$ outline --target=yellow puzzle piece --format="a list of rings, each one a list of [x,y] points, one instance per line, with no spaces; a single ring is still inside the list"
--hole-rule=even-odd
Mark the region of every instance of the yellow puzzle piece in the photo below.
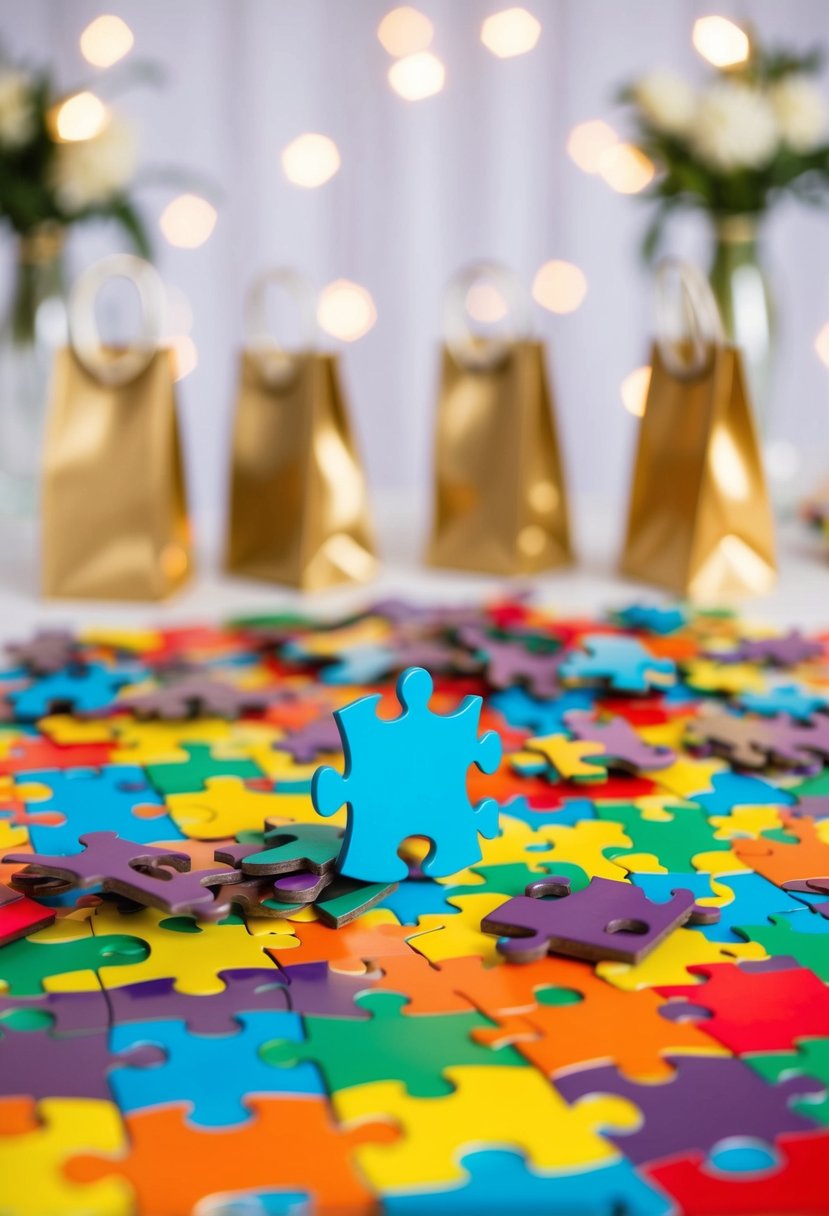
[[[596,967],[596,973],[616,987],[624,990],[675,985],[686,985],[699,982],[699,978],[690,974],[686,969],[691,965],[737,961],[745,959],[762,960],[769,956],[758,943],[724,943],[711,941],[696,929],[678,928],[652,950],[645,958],[635,965],[609,960],[600,962]]]

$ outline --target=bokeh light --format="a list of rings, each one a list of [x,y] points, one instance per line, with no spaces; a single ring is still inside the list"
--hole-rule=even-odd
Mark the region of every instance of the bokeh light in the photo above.
[[[406,100],[413,101],[421,100],[437,94],[443,89],[445,81],[445,66],[432,52],[424,51],[402,57],[390,67],[388,74],[389,83],[396,93]]]
[[[396,59],[426,50],[431,44],[434,32],[432,23],[427,16],[411,6],[405,5],[391,10],[381,21],[377,30],[377,36],[386,51]]]
[[[488,16],[483,23],[480,36],[482,42],[492,54],[500,58],[508,58],[518,56],[533,50],[539,39],[541,31],[541,22],[532,14],[522,7],[513,7]]]
[[[342,341],[351,342],[363,337],[375,324],[377,315],[373,300],[369,292],[359,284],[343,279],[339,279],[329,284],[321,291],[317,307],[317,321],[323,331]]]
[[[337,173],[341,164],[340,156],[336,143],[326,135],[315,133],[306,133],[297,137],[285,147],[281,155],[281,163],[286,176],[293,184],[306,188],[315,188],[321,186]]]
[[[817,335],[814,342],[814,348],[818,356],[825,366],[829,367],[829,321],[821,329]]]
[[[533,281],[532,292],[534,298],[541,306],[557,314],[565,314],[577,310],[583,301],[587,291],[587,281],[585,275],[577,265],[561,260],[550,260],[540,267]]]
[[[702,57],[716,67],[725,68],[746,62],[750,53],[750,43],[746,32],[733,22],[723,16],[707,16],[698,19],[694,24],[692,37],[693,45]]]
[[[633,194],[642,191],[652,180],[655,174],[655,167],[649,158],[636,146],[628,143],[617,143],[603,152],[599,161],[599,173],[608,185],[617,192],[625,194]]]
[[[508,306],[496,284],[482,280],[472,284],[467,292],[465,299],[465,306],[470,318],[482,324],[494,324],[501,320],[507,315]]]
[[[101,132],[109,120],[109,113],[106,106],[97,95],[89,91],[82,91],[71,96],[61,103],[55,111],[53,124],[58,139],[65,142],[85,141],[93,138]]]
[[[79,43],[81,52],[86,61],[95,67],[108,68],[126,56],[133,47],[134,39],[131,29],[118,15],[104,14],[91,21],[80,35]]]
[[[578,167],[588,174],[599,174],[602,155],[620,142],[615,130],[607,123],[602,120],[590,120],[579,124],[572,129],[567,144],[567,152]]]
[[[620,393],[625,409],[634,416],[640,418],[644,416],[651,377],[651,368],[648,364],[636,369],[628,374],[622,381],[620,387]]]
[[[184,194],[172,200],[163,211],[159,221],[160,228],[167,241],[175,247],[192,249],[200,246],[206,242],[212,233],[217,220],[217,210],[205,199],[193,194]]]
[[[198,351],[195,343],[190,335],[182,334],[172,338],[171,347],[172,351],[174,380],[178,382],[190,374],[198,364]]]

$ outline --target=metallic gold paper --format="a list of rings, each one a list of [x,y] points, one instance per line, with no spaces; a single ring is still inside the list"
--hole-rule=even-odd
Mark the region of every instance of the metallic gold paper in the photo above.
[[[776,570],[772,515],[739,351],[731,346],[714,345],[708,364],[697,376],[680,377],[668,371],[656,343],[652,353],[652,374],[645,411],[640,427],[622,566],[623,573],[696,600],[713,601],[767,592],[775,580]]]
[[[377,565],[365,478],[352,436],[335,356],[309,352],[292,355],[290,375],[269,376],[267,356],[256,350],[243,351],[234,428],[226,563],[228,571],[314,591],[345,582],[366,580],[374,575]]]
[[[42,579],[44,594],[57,597],[153,601],[167,596],[188,578],[191,566],[190,534],[176,414],[170,351],[158,350],[150,356],[143,371],[125,385],[105,384],[81,364],[72,347],[56,352],[44,458],[42,492]]]
[[[447,347],[443,349],[441,387],[437,413],[434,522],[427,558],[431,565],[509,576],[531,574],[565,564],[571,560],[567,499],[542,344],[531,341],[509,342],[504,357],[492,367],[464,366]]]

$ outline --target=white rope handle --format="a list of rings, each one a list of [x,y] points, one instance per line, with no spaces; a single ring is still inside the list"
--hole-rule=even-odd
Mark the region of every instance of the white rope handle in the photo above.
[[[667,257],[657,265],[655,277],[656,340],[662,362],[670,373],[680,378],[692,378],[700,374],[709,364],[714,348],[724,342],[723,326],[717,303],[707,279],[695,263]]]
[[[511,344],[529,335],[531,327],[531,311],[529,297],[517,274],[499,263],[480,261],[462,267],[450,280],[445,290],[443,302],[443,332],[446,345],[457,363],[472,370],[484,370],[495,366],[505,358]],[[505,305],[504,316],[499,318],[500,330],[498,335],[477,333],[472,329],[469,305],[470,290],[482,283],[492,284]]]
[[[163,283],[157,272],[148,262],[134,255],[117,254],[105,258],[89,267],[77,278],[70,296],[68,315],[70,341],[79,360],[88,372],[104,384],[116,386],[133,380],[144,371],[159,348],[163,327],[166,301]],[[112,278],[125,279],[133,284],[138,294],[141,311],[141,326],[139,334],[130,345],[116,351],[106,348],[101,339],[95,315],[95,303],[100,290]]]
[[[273,268],[263,272],[252,282],[246,298],[244,323],[246,348],[255,353],[260,374],[267,385],[274,388],[282,387],[290,383],[296,372],[297,364],[296,354],[288,352],[269,329],[266,309],[266,296],[270,287],[279,287],[291,297],[296,306],[300,325],[300,350],[306,351],[315,349],[318,336],[316,320],[316,295],[308,280],[298,272],[287,268]]]

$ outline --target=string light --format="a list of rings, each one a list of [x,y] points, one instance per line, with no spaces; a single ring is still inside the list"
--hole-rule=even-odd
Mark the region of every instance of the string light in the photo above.
[[[177,335],[173,340],[171,348],[173,359],[174,380],[178,382],[190,374],[198,366],[198,350],[194,341],[188,334]]]
[[[557,314],[565,314],[577,310],[583,301],[587,291],[587,279],[579,267],[567,261],[551,260],[542,265],[534,278],[532,290],[533,297],[541,306]]]
[[[744,30],[727,18],[720,16],[708,16],[698,19],[694,24],[692,36],[693,45],[700,55],[714,66],[721,68],[731,67],[744,62],[749,58],[750,50],[749,39]]]
[[[82,91],[68,98],[60,104],[54,114],[53,126],[59,140],[66,142],[86,141],[93,138],[101,132],[109,120],[109,112],[99,97],[90,91]]]
[[[829,321],[821,329],[817,335],[814,342],[814,348],[818,356],[825,366],[829,367]]]
[[[163,211],[159,221],[160,228],[165,238],[171,245],[181,248],[197,248],[206,242],[214,229],[217,219],[216,209],[205,199],[193,194],[184,194],[172,200]]]
[[[620,387],[620,393],[625,409],[634,416],[640,418],[644,416],[651,377],[651,368],[648,364],[636,369],[628,374],[622,381]]]
[[[296,138],[284,148],[281,157],[282,166],[286,176],[292,183],[305,188],[315,188],[321,186],[337,173],[341,164],[340,156],[336,143],[326,135],[312,133],[305,133]]]
[[[567,152],[576,165],[587,174],[599,174],[602,155],[619,142],[619,138],[615,130],[607,123],[602,120],[590,120],[579,124],[572,129],[567,142]]]
[[[428,51],[424,51],[405,56],[392,65],[388,73],[389,84],[403,99],[412,101],[421,100],[437,94],[443,89],[445,81],[445,69],[443,64],[435,55]]]
[[[599,174],[613,190],[625,194],[632,194],[640,192],[648,185],[655,175],[655,167],[648,157],[637,147],[628,143],[618,143],[603,152],[599,160]]]
[[[359,284],[343,279],[339,279],[327,285],[320,294],[317,309],[317,321],[323,331],[342,341],[351,342],[363,337],[375,325],[377,314],[373,300],[369,292]]]
[[[86,61],[95,67],[108,68],[126,56],[133,47],[134,39],[131,29],[118,15],[104,14],[93,20],[81,33],[79,43],[81,52]]]
[[[479,281],[471,285],[465,297],[465,304],[466,310],[472,319],[483,324],[494,324],[501,320],[507,315],[508,309],[502,294],[494,283]]]
[[[483,44],[491,53],[500,58],[508,58],[518,56],[533,50],[539,39],[541,31],[541,24],[536,17],[525,9],[520,7],[513,7],[488,16],[483,23],[480,36]]]
[[[427,16],[411,6],[405,5],[391,10],[381,21],[377,30],[377,36],[386,51],[396,59],[425,50],[431,45],[434,32],[432,23]]]

